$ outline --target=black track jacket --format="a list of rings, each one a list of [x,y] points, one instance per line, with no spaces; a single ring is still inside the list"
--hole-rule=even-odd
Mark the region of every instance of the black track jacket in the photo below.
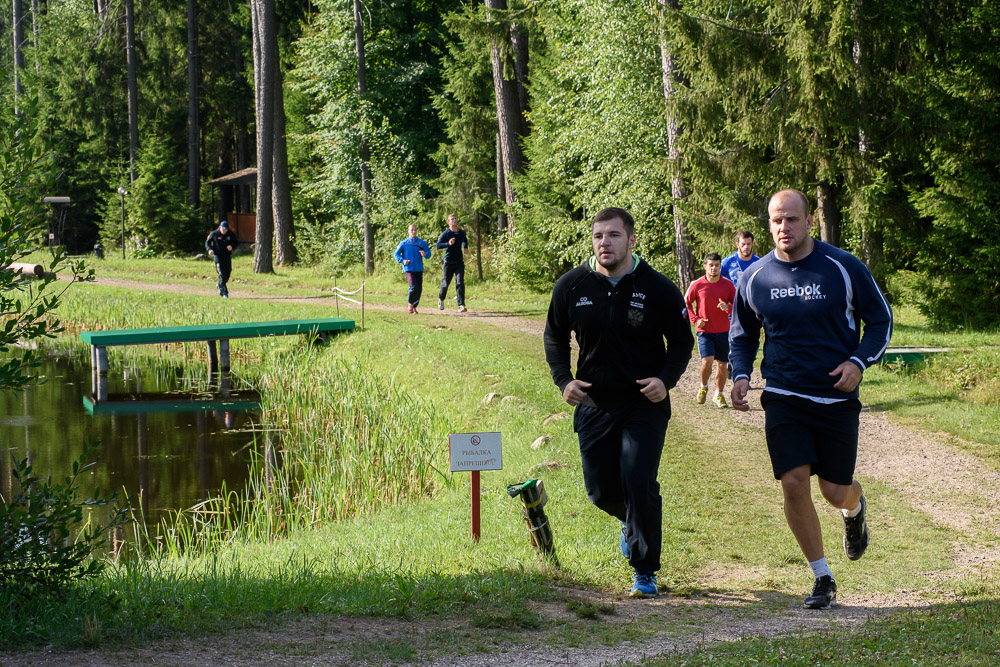
[[[235,234],[231,229],[224,233],[218,229],[214,229],[208,236],[205,243],[206,251],[211,251],[215,253],[213,259],[217,262],[221,261],[224,262],[229,261],[231,256],[231,251],[227,250],[227,246],[231,246],[234,251],[237,246],[237,238]]]
[[[687,320],[682,313],[685,307],[681,292],[671,280],[653,269],[643,260],[633,255],[635,264],[632,272],[623,276],[616,287],[604,276],[592,269],[593,260],[564,274],[556,283],[550,304],[544,335],[545,354],[554,381],[561,391],[575,377],[571,371],[570,331],[575,333],[580,349],[576,378],[593,384],[587,393],[601,409],[612,410],[639,399],[646,400],[635,380],[656,376],[668,390],[675,386],[691,358],[694,340]],[[669,397],[663,403],[669,413]]]

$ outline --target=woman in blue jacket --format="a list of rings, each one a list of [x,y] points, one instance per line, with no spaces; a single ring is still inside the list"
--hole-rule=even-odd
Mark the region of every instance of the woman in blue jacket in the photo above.
[[[416,314],[422,291],[423,258],[431,257],[431,251],[427,242],[417,236],[417,224],[410,224],[408,228],[408,238],[403,240],[398,246],[394,253],[395,260],[402,265],[403,272],[407,279],[409,287],[407,298],[409,313]]]

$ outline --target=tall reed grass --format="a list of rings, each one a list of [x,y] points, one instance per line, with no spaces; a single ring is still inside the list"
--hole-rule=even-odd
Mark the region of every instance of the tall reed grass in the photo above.
[[[362,513],[383,505],[430,494],[437,482],[449,478],[441,472],[447,449],[447,428],[430,405],[367,369],[366,359],[338,359],[313,348],[304,353],[266,359],[260,381],[266,423],[279,431],[285,444],[283,474],[294,479],[298,489],[295,495],[295,510],[301,520],[313,525]]]
[[[206,553],[232,541],[261,542],[288,534],[292,530],[316,527],[332,521],[373,512],[387,505],[431,495],[438,486],[452,483],[446,473],[447,427],[430,405],[367,369],[365,362],[339,358],[323,349],[310,348],[293,354],[266,356],[258,381],[262,399],[263,429],[252,453],[250,483],[241,492],[223,490],[219,496],[169,514],[155,536],[146,535],[142,542],[170,555]]]

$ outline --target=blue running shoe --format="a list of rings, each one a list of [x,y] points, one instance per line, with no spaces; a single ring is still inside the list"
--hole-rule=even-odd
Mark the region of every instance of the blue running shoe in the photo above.
[[[655,597],[658,593],[656,578],[654,572],[644,572],[636,571],[634,575],[633,585],[631,590],[629,596],[633,598],[638,598]]]
[[[625,559],[630,559],[630,548],[628,543],[626,539],[626,524],[623,522],[621,522],[620,547],[621,553]]]

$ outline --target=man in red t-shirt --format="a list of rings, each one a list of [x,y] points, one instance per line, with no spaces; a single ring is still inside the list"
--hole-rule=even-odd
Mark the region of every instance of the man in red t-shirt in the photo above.
[[[705,403],[708,390],[708,383],[712,370],[712,361],[716,362],[716,390],[713,402],[719,408],[728,408],[723,394],[728,374],[727,367],[729,352],[728,340],[730,325],[730,315],[737,290],[730,280],[721,280],[721,256],[716,253],[709,253],[704,263],[705,275],[691,283],[684,295],[689,318],[695,326],[701,361],[701,386],[697,395],[697,403]]]

